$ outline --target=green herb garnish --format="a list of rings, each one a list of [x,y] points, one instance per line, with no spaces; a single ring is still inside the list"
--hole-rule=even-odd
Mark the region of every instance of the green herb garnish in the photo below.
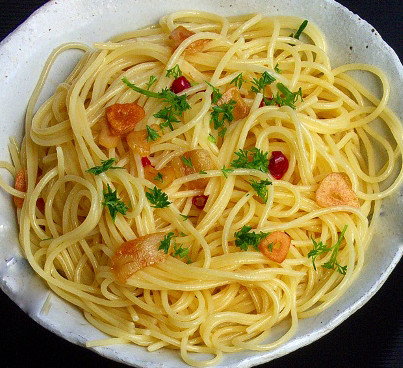
[[[227,127],[226,127],[222,128],[222,129],[218,131],[218,136],[223,137],[224,137],[227,130]]]
[[[147,140],[148,142],[157,140],[160,136],[156,130],[152,128],[148,125],[146,125],[147,133]]]
[[[149,80],[147,84],[146,83],[147,89],[148,91],[152,85],[157,81],[157,78],[153,75],[149,77]]]
[[[154,178],[155,181],[159,181],[159,182],[163,183],[163,177],[161,173],[159,171],[156,176]]]
[[[101,164],[102,165],[93,167],[85,171],[96,175],[98,175],[110,169],[123,169],[123,167],[112,166],[116,161],[116,159],[115,158],[111,158],[107,160],[101,160]]]
[[[277,79],[272,76],[266,71],[261,75],[262,76],[258,79],[254,77],[252,81],[253,86],[251,87],[251,91],[256,93],[260,93],[264,94],[264,89],[265,91],[266,86],[274,82]]]
[[[347,270],[347,266],[341,266],[337,261],[337,256],[340,246],[342,240],[346,231],[348,226],[345,225],[335,245],[331,247],[328,247],[320,241],[318,244],[311,236],[313,244],[313,248],[308,254],[308,258],[312,258],[312,263],[315,270],[316,268],[315,262],[317,257],[322,254],[332,251],[331,255],[330,260],[322,265],[323,268],[332,269],[336,267],[336,271],[345,276]]]
[[[150,191],[145,193],[145,194],[147,198],[151,204],[151,207],[158,208],[163,208],[168,207],[171,203],[168,199],[168,195],[155,186],[154,187],[153,189],[147,188]]]
[[[234,235],[235,237],[235,245],[245,251],[247,251],[249,246],[253,246],[256,250],[258,250],[258,246],[261,240],[265,238],[270,233],[266,233],[260,232],[261,233],[250,232],[251,229],[252,231],[252,227],[245,225],[241,228],[241,230],[237,232],[236,231]]]
[[[170,244],[172,237],[174,237],[174,233],[173,232],[169,232],[160,243],[159,250],[163,250],[166,254],[169,252]]]
[[[179,96],[174,93],[167,88],[164,89],[160,92],[154,92],[140,88],[133,84],[128,81],[125,76],[122,80],[128,87],[137,92],[147,96],[159,99],[161,99],[170,106],[165,107],[157,113],[152,116],[163,119],[165,121],[159,125],[161,128],[168,127],[172,130],[174,129],[172,125],[173,122],[180,122],[179,118],[181,117],[184,111],[191,108],[187,101],[187,97],[186,94]]]
[[[239,89],[241,88],[243,83],[247,81],[242,77],[242,72],[235,77],[235,78],[230,81],[230,84],[234,84],[234,86],[235,86]]]
[[[230,168],[225,168],[225,166],[223,166],[223,168],[221,170],[223,174],[226,177],[224,178],[228,178],[228,173],[232,173],[234,170]]]
[[[282,72],[280,68],[277,66],[279,65],[278,62],[274,68],[274,71],[279,74],[283,73]]]
[[[278,91],[276,95],[272,99],[268,99],[264,98],[265,105],[273,105],[277,104],[279,106],[283,106],[287,105],[293,109],[295,109],[295,102],[300,98],[303,102],[302,91],[301,87],[296,93],[290,91],[284,84],[280,83],[276,85],[281,94]]]
[[[263,180],[260,180],[259,182],[252,179],[250,182],[250,184],[252,187],[256,192],[259,198],[260,197],[263,201],[265,203],[267,203],[268,197],[268,191],[267,186],[272,184],[272,182],[267,179]]]
[[[295,36],[292,32],[290,35],[290,37],[292,37],[296,39],[299,39],[300,36],[308,24],[308,20],[304,20],[301,24],[296,33],[295,32]]]
[[[177,64],[172,68],[167,70],[166,73],[166,77],[170,77],[170,76],[174,77],[174,79],[178,78],[178,77],[182,76],[182,72],[178,64]]]
[[[174,251],[173,256],[176,257],[184,258],[186,259],[188,264],[191,263],[191,260],[189,256],[189,248],[183,248],[182,245],[174,244]]]
[[[234,153],[239,157],[231,162],[231,166],[235,168],[240,168],[255,169],[267,173],[268,171],[268,165],[269,161],[268,156],[268,152],[264,152],[256,147],[250,150],[244,150],[240,149],[239,151]]]
[[[228,103],[222,104],[218,106],[213,106],[213,110],[211,114],[211,120],[210,120],[214,125],[214,129],[218,130],[219,128],[223,127],[223,126],[226,120],[227,121],[232,122],[234,118],[232,113],[234,108],[236,104],[236,101],[232,100],[231,99]]]
[[[217,141],[217,140],[213,135],[209,134],[208,139],[211,143],[216,143]]]
[[[210,84],[209,82],[205,81],[207,85],[209,85],[212,89],[213,90],[212,97],[212,103],[215,104],[219,101],[218,100],[222,97],[222,95],[219,90],[219,89]]]
[[[107,186],[107,191],[103,191],[104,198],[104,202],[101,204],[105,207],[106,205],[108,208],[113,221],[115,221],[118,212],[124,215],[127,213],[128,208],[126,204],[117,197],[117,190],[113,191],[112,190],[108,183]]]
[[[188,158],[184,157],[186,156],[181,156],[181,160],[182,160],[184,164],[190,167],[193,167],[193,164],[190,157]]]
[[[179,215],[183,218],[183,222],[184,221],[188,220],[189,216],[181,214]]]
[[[199,174],[207,174],[207,172],[205,171],[200,171]]]

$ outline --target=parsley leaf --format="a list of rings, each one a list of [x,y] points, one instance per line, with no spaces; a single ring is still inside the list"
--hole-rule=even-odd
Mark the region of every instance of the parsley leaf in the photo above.
[[[184,157],[186,156],[181,156],[181,158],[184,164],[190,167],[193,167],[193,164],[190,157],[188,158]]]
[[[170,244],[172,237],[174,237],[174,233],[173,232],[169,232],[160,243],[159,250],[163,250],[166,254],[169,252]]]
[[[137,92],[147,96],[159,99],[161,99],[170,106],[165,107],[157,113],[152,116],[166,120],[160,124],[161,128],[168,127],[173,130],[172,122],[180,122],[179,118],[181,117],[184,111],[190,109],[191,107],[187,101],[187,97],[186,94],[179,96],[174,93],[167,88],[164,89],[160,92],[154,92],[140,88],[133,84],[129,82],[125,76],[122,80],[128,87]]]
[[[155,181],[159,181],[159,182],[163,183],[163,177],[161,173],[159,171],[156,176],[154,178]]]
[[[166,107],[162,109],[157,113],[153,115],[154,117],[164,119],[165,121],[159,125],[162,130],[164,127],[168,127],[173,131],[174,129],[172,123],[177,123],[181,122],[177,118],[174,112],[171,107]]]
[[[267,173],[268,171],[268,167],[269,161],[268,156],[268,152],[264,152],[256,147],[250,150],[244,150],[240,149],[239,151],[234,153],[239,157],[231,162],[231,166],[235,168],[242,168],[255,169]]]
[[[235,86],[239,89],[241,88],[243,83],[247,81],[242,77],[242,72],[235,77],[235,78],[230,81],[230,84],[234,84],[234,86]]]
[[[218,136],[223,137],[224,137],[227,130],[227,127],[226,127],[222,128],[222,129],[218,131]]]
[[[216,143],[217,141],[217,140],[213,135],[209,134],[208,139],[211,143]]]
[[[219,101],[218,100],[222,97],[222,95],[219,90],[219,89],[210,84],[209,82],[205,81],[207,85],[208,85],[212,88],[213,92],[212,97],[212,103],[215,104]]]
[[[284,96],[281,96],[278,92],[277,95],[271,100],[269,100],[267,104],[277,104],[281,106],[287,105],[293,109],[295,109],[295,101],[296,103],[299,97],[303,102],[302,91],[301,86],[297,92],[291,92],[285,85],[281,83],[277,83],[276,85],[278,89],[282,94]]]
[[[153,189],[147,188],[150,191],[145,193],[145,194],[147,198],[151,204],[151,207],[158,208],[163,208],[168,207],[171,203],[168,199],[168,195],[155,186],[154,187]]]
[[[182,76],[182,72],[178,64],[177,64],[172,68],[167,70],[166,74],[166,78],[167,77],[173,76],[174,78],[175,79],[181,76]]]
[[[321,254],[328,253],[326,252],[332,251],[331,255],[330,260],[322,265],[323,268],[332,269],[336,267],[336,271],[343,275],[345,275],[347,271],[347,266],[341,266],[337,261],[337,256],[340,246],[342,240],[346,231],[348,226],[345,225],[335,245],[329,248],[324,244],[321,241],[318,243],[311,237],[313,244],[313,248],[308,254],[308,258],[312,258],[312,263],[315,270],[316,268],[315,262],[317,257]]]
[[[98,175],[108,170],[109,169],[125,169],[122,167],[116,167],[111,166],[116,162],[116,159],[115,158],[111,158],[107,160],[101,160],[101,165],[99,166],[95,166],[85,171],[87,172],[95,174],[93,175]]]
[[[300,36],[308,24],[308,20],[304,20],[301,24],[296,33],[295,32],[295,36],[292,32],[290,35],[290,37],[292,37],[296,39],[299,39]]]
[[[228,178],[228,173],[232,173],[234,170],[230,168],[225,168],[225,164],[221,170],[223,174],[226,177],[224,178]]]
[[[264,94],[264,90],[266,86],[274,82],[277,79],[272,76],[266,71],[261,75],[260,79],[254,78],[253,79],[251,83],[255,85],[251,87],[251,91],[256,93],[260,93]]]
[[[148,125],[146,125],[147,133],[147,140],[148,142],[157,140],[160,136],[156,130],[152,128]]]
[[[188,220],[189,216],[181,214],[179,215],[183,218],[183,222],[184,221]]]
[[[253,246],[256,250],[258,249],[258,245],[262,239],[264,239],[270,233],[265,233],[261,232],[259,233],[251,232],[249,231],[253,229],[252,228],[251,226],[244,225],[239,232],[235,232],[234,237],[235,235],[235,245],[245,251],[247,251],[249,246]]]
[[[115,221],[118,212],[124,215],[127,213],[128,208],[124,202],[120,200],[117,196],[117,190],[113,191],[109,185],[108,183],[107,187],[107,191],[103,191],[104,198],[104,202],[101,204],[105,207],[107,206],[108,208],[113,221]]]
[[[148,91],[152,85],[156,82],[157,78],[153,75],[152,74],[149,78],[149,80],[147,84],[146,83],[147,89]]]
[[[205,171],[200,171],[199,174],[207,174],[207,172]]]
[[[173,256],[176,257],[184,258],[186,259],[188,264],[191,263],[191,260],[189,256],[189,248],[183,248],[182,245],[174,244],[174,251]]]
[[[225,103],[218,106],[213,106],[213,110],[211,114],[211,120],[210,120],[214,125],[214,129],[218,129],[217,130],[223,126],[226,120],[230,122],[233,121],[234,118],[232,113],[234,108],[236,104],[236,101],[232,100],[231,100],[227,103]]]
[[[265,203],[267,203],[268,197],[268,191],[267,186],[272,184],[272,182],[267,179],[263,180],[260,180],[259,182],[252,179],[250,182],[250,184],[252,187],[256,192],[259,198],[260,197],[263,201]]]
[[[279,65],[278,62],[274,68],[274,71],[279,74],[283,73],[282,72],[280,68],[277,66]]]

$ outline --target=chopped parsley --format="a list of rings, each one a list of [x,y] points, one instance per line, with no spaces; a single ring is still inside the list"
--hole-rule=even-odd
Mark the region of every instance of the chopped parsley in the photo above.
[[[217,103],[222,96],[222,95],[219,90],[219,89],[210,84],[209,82],[205,81],[207,85],[208,85],[212,88],[213,92],[212,97],[212,103],[215,104]]]
[[[189,248],[183,248],[182,245],[179,245],[175,243],[174,246],[174,251],[173,256],[176,257],[184,258],[186,259],[188,264],[191,263],[191,260],[189,256]]]
[[[199,174],[207,174],[207,172],[205,171],[200,171]]]
[[[295,36],[292,32],[290,35],[290,37],[292,37],[296,39],[299,39],[300,36],[308,24],[308,20],[304,20],[301,24],[296,33],[295,32]]]
[[[216,143],[217,141],[217,140],[213,135],[209,134],[208,139],[211,143]]]
[[[253,246],[256,250],[258,250],[258,246],[261,240],[265,238],[270,233],[266,233],[260,232],[261,233],[249,232],[253,229],[252,228],[251,226],[244,225],[239,232],[235,232],[234,237],[235,235],[235,245],[241,249],[245,251],[247,251],[249,246]]]
[[[163,177],[161,173],[159,171],[156,176],[155,175],[154,180],[159,182],[163,183]]]
[[[183,218],[183,222],[184,221],[188,220],[189,216],[181,214],[179,215]]]
[[[242,72],[235,77],[235,78],[230,81],[230,84],[234,84],[234,86],[235,86],[239,89],[241,88],[243,83],[247,81],[242,77]]]
[[[128,208],[126,204],[117,197],[117,190],[113,191],[112,190],[108,183],[107,186],[107,191],[103,191],[104,198],[104,202],[101,204],[105,207],[107,206],[108,208],[113,221],[115,221],[118,212],[124,215],[127,213]]]
[[[98,175],[110,169],[123,169],[123,167],[112,166],[116,161],[116,159],[115,158],[111,158],[107,160],[101,160],[101,165],[99,166],[95,166],[85,171],[96,175]]]
[[[236,104],[236,101],[232,100],[231,100],[227,103],[226,103],[219,105],[213,106],[213,110],[211,114],[211,120],[210,120],[213,124],[214,125],[214,129],[219,130],[217,129],[222,128],[226,120],[227,121],[232,122],[234,118],[232,113],[234,108]]]
[[[223,174],[226,177],[224,178],[228,178],[228,173],[232,173],[234,170],[230,168],[225,168],[225,166],[223,166],[223,168],[221,170]]]
[[[266,71],[261,75],[262,76],[258,79],[254,77],[252,81],[253,86],[251,87],[251,91],[256,93],[260,93],[264,94],[264,89],[265,91],[266,86],[274,82],[277,79],[272,76]]]
[[[162,101],[166,103],[170,106],[165,107],[155,114],[153,116],[164,120],[160,125],[161,128],[168,127],[172,130],[174,130],[172,123],[176,122],[180,122],[179,118],[181,117],[184,111],[191,108],[187,100],[186,94],[179,96],[174,93],[167,88],[164,89],[160,92],[154,92],[140,88],[133,84],[129,82],[125,76],[122,80],[128,87],[137,92],[147,96],[164,100]]]
[[[332,269],[336,267],[336,271],[345,276],[347,270],[347,266],[341,266],[337,261],[337,256],[340,246],[342,240],[347,229],[347,225],[345,225],[335,245],[328,247],[320,241],[318,244],[311,236],[313,244],[313,248],[308,254],[308,258],[312,258],[312,263],[315,270],[316,268],[315,262],[317,257],[322,254],[332,251],[331,255],[330,260],[322,265],[323,268]]]
[[[227,130],[227,127],[226,127],[222,128],[222,129],[218,131],[218,136],[223,137],[224,137]]]
[[[168,199],[168,195],[155,186],[154,187],[153,189],[147,188],[149,191],[145,193],[145,194],[147,198],[151,204],[151,207],[158,208],[163,208],[168,207],[171,203]]]
[[[259,149],[255,147],[255,148],[248,150],[244,150],[240,149],[239,151],[234,153],[239,157],[231,162],[231,166],[235,168],[240,168],[255,169],[267,173],[268,171],[268,167],[269,161],[268,156],[268,152],[264,152]]]
[[[193,167],[193,164],[190,157],[188,158],[184,157],[186,156],[181,156],[181,160],[182,160],[184,164],[190,167]]]
[[[178,64],[177,64],[172,68],[167,70],[166,75],[166,77],[170,77],[170,76],[174,77],[174,79],[178,78],[178,77],[182,76],[182,72]]]
[[[271,105],[276,104],[280,106],[282,106],[286,105],[292,108],[292,109],[296,109],[295,104],[297,101],[299,97],[301,101],[303,101],[302,92],[301,86],[298,91],[294,93],[294,92],[290,91],[285,85],[281,83],[277,83],[276,85],[278,89],[281,93],[277,92],[277,95],[272,98],[271,100],[267,99],[265,99],[265,104],[267,105]]]
[[[174,237],[174,233],[173,232],[169,232],[160,243],[159,250],[163,250],[166,255],[169,251],[171,239]]]
[[[157,140],[160,136],[156,130],[152,128],[148,125],[146,125],[147,135],[147,140],[148,142]]]
[[[153,84],[157,81],[157,78],[153,75],[152,74],[149,78],[149,80],[147,84],[146,83],[147,89],[148,90],[149,90]]]
[[[259,182],[252,179],[250,182],[250,184],[252,187],[256,192],[259,198],[260,197],[263,201],[265,203],[267,203],[268,197],[268,191],[267,186],[272,184],[272,182],[267,179],[263,180],[260,180]]]
[[[274,71],[279,74],[283,73],[282,72],[280,68],[277,66],[280,64],[277,63],[274,68]]]

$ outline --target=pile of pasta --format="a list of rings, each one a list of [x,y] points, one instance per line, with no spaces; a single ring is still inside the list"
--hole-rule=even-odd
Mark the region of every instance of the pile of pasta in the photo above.
[[[259,14],[226,17],[195,11],[173,13],[160,19],[159,24],[120,35],[91,49],[81,44],[61,45],[49,58],[28,106],[24,138],[21,146],[13,139],[10,148],[13,165],[2,163],[16,178],[14,189],[2,180],[1,186],[14,196],[20,230],[19,239],[26,259],[54,293],[81,309],[88,322],[111,337],[87,343],[87,347],[131,343],[146,347],[151,352],[165,347],[177,350],[187,364],[200,367],[217,364],[225,353],[247,350],[267,351],[276,348],[294,336],[300,319],[314,316],[335,303],[360,273],[380,210],[381,200],[396,191],[402,181],[402,124],[387,107],[390,87],[383,71],[366,64],[345,65],[332,69],[323,35],[314,24],[295,17],[265,17]],[[34,113],[35,105],[54,59],[71,47],[86,52],[69,77],[58,86],[54,94]],[[383,91],[380,100],[347,73],[358,69],[378,76]],[[272,339],[272,329],[283,321],[282,336]],[[206,358],[191,353],[213,354]]]

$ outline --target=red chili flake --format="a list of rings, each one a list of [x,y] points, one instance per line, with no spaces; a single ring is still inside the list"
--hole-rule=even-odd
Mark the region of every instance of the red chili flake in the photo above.
[[[185,76],[180,76],[174,80],[170,88],[170,90],[176,94],[182,92],[182,91],[191,87],[191,85],[190,83]]]
[[[192,204],[196,206],[197,208],[201,210],[204,209],[205,206],[208,199],[208,196],[204,195],[199,195],[192,198]]]
[[[142,166],[145,167],[150,166],[154,167],[151,163],[151,162],[148,157],[142,157],[141,160]]]
[[[273,151],[272,153],[272,157],[270,158],[268,168],[271,174],[274,178],[278,180],[282,178],[287,171],[289,166],[289,162],[286,156],[280,151]]]

